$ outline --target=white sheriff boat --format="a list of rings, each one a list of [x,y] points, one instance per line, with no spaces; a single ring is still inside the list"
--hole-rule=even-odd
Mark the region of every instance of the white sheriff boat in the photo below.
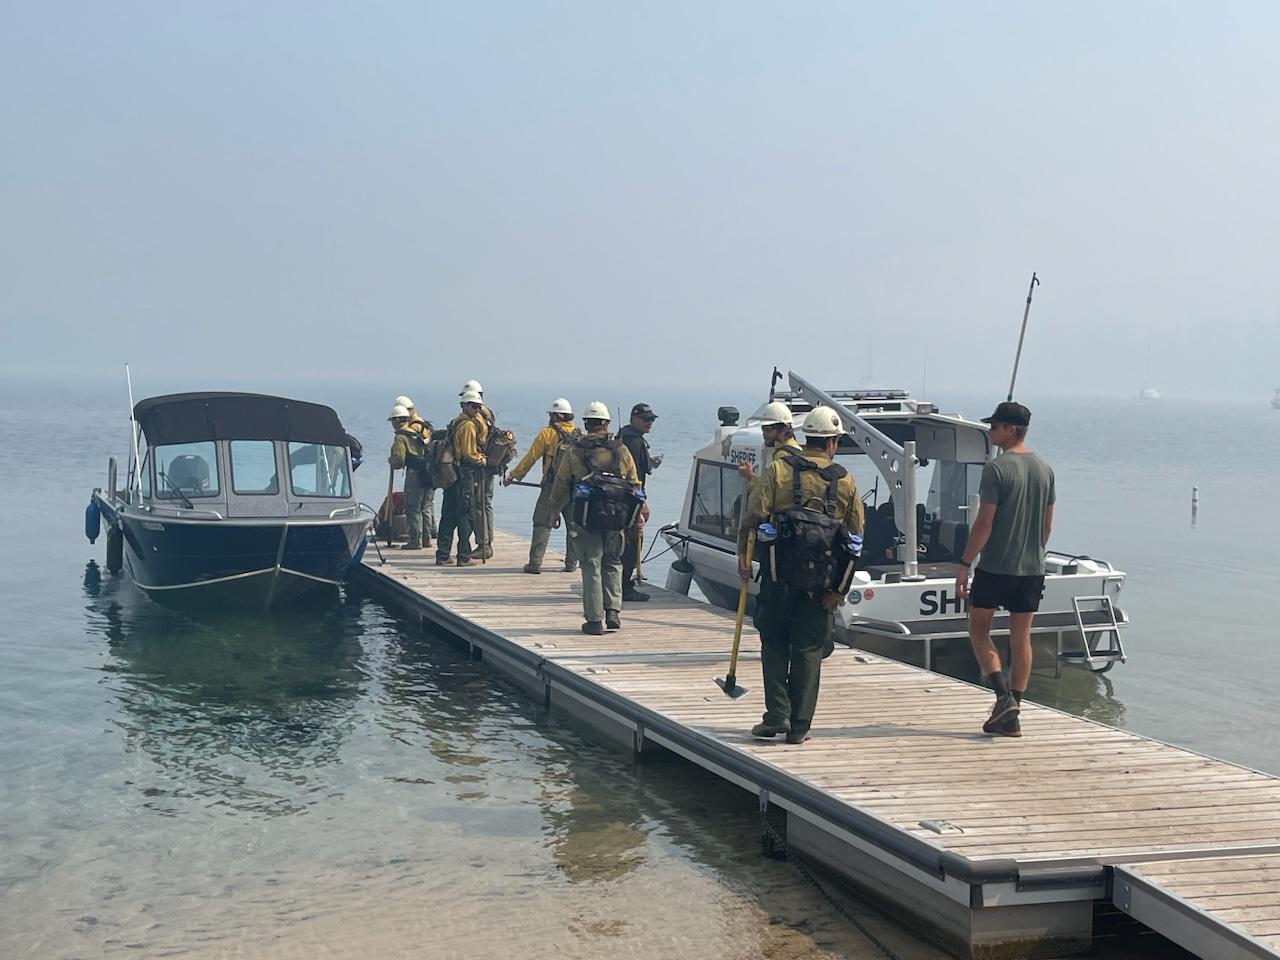
[[[836,640],[933,670],[955,656],[958,670],[973,659],[967,643],[967,606],[953,588],[958,561],[967,543],[970,518],[976,516],[981,467],[996,454],[984,423],[939,412],[933,404],[915,400],[906,391],[874,389],[823,391],[791,371],[789,391],[770,391],[770,399],[787,403],[798,425],[806,412],[823,403],[841,416],[845,429],[836,457],[854,477],[867,509],[863,554],[845,603],[836,613]],[[735,609],[740,585],[736,573],[735,540],[747,484],[736,469],[744,461],[758,471],[765,458],[758,411],[741,426],[736,408],[721,407],[714,441],[695,452],[680,520],[659,531],[678,557],[668,578],[668,588],[686,594],[692,580],[713,605]],[[1053,656],[1055,676],[1064,662],[1103,672],[1125,658],[1119,631],[1129,622],[1117,603],[1126,575],[1100,559],[1048,550],[1044,599],[1032,625],[1037,657]],[[998,614],[992,631],[997,640],[1008,637],[1007,615]]]

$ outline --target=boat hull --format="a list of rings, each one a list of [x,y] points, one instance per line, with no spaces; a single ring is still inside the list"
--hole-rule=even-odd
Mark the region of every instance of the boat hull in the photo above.
[[[124,537],[124,565],[137,585],[154,599],[224,603],[261,608],[285,604],[316,589],[337,587],[361,558],[366,542],[367,517],[348,518],[340,521],[192,521],[129,515],[118,518]]]
[[[933,670],[950,661],[965,667],[973,662],[967,635],[967,604],[954,594],[954,567],[943,576],[934,575],[917,582],[871,580],[859,572],[844,604],[838,608],[833,622],[835,641]],[[1103,595],[1118,599],[1125,575],[1085,560],[1071,573],[1051,573],[1046,576],[1044,598],[1033,622],[1033,640],[1051,660],[1063,649],[1075,649],[1084,641],[1075,625],[1073,598],[1091,598]],[[730,546],[713,545],[690,537],[687,531],[671,528],[662,535],[690,563],[693,582],[712,605],[731,610],[736,609],[739,587],[735,554]],[[1095,604],[1084,604],[1090,650],[1100,654],[1110,639],[1093,631],[1106,621]],[[994,635],[1007,634],[1007,618],[1002,612],[993,625]],[[754,613],[755,582],[749,586],[748,611]],[[1128,623],[1122,609],[1114,608],[1121,627]],[[1107,661],[1101,661],[1093,669],[1105,668]]]

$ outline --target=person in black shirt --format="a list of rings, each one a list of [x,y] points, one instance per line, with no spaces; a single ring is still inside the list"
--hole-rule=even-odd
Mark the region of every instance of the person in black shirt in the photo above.
[[[648,403],[637,403],[632,408],[629,424],[621,428],[617,435],[631,454],[636,466],[642,490],[647,479],[661,460],[651,453],[646,436],[651,430],[657,417]],[[626,531],[626,536],[623,557],[623,602],[647,601],[649,595],[638,590],[633,580],[637,568],[644,523],[650,514],[647,503],[643,508],[636,526]]]

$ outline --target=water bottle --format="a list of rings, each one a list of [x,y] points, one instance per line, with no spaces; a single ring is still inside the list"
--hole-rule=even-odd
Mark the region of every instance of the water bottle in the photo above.
[[[574,497],[577,499],[585,499],[590,497],[591,489],[586,483],[579,482],[575,485],[574,492]]]
[[[860,534],[850,533],[846,540],[845,547],[848,553],[856,557],[861,555],[863,544],[863,538]]]
[[[636,501],[641,504],[645,503],[647,500],[647,493],[642,489],[634,489],[633,494]]]
[[[771,523],[766,521],[758,525],[756,538],[758,543],[765,544],[770,544],[777,540],[778,533],[777,528]]]

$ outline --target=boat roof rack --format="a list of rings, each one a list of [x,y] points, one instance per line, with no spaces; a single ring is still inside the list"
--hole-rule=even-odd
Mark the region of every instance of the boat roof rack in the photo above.
[[[836,389],[824,391],[834,399],[862,401],[889,400],[903,400],[911,398],[909,391],[898,389],[870,388],[860,389]],[[796,399],[804,400],[803,396],[798,391],[775,391],[774,399],[786,401]]]

